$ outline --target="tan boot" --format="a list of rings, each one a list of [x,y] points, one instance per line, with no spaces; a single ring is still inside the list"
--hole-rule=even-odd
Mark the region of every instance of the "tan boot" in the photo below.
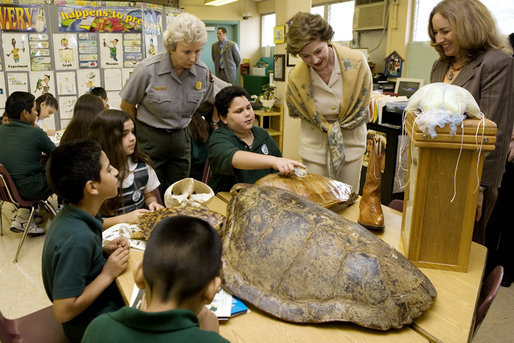
[[[372,148],[370,152],[365,184],[363,188],[362,196],[359,205],[360,213],[358,222],[367,229],[376,230],[384,229],[384,217],[381,206],[381,166],[385,156],[385,151],[381,151],[381,144],[379,140],[375,138],[373,141]]]

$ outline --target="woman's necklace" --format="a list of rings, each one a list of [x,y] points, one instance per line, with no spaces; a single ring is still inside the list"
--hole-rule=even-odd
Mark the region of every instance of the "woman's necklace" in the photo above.
[[[464,65],[461,65],[457,67],[451,64],[450,69],[448,76],[448,80],[451,81],[452,81],[456,73],[457,73],[462,69]]]

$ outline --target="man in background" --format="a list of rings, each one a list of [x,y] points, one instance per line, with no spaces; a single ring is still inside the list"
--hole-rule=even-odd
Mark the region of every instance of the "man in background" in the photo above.
[[[215,67],[215,75],[221,79],[232,84],[235,84],[237,69],[241,61],[240,53],[237,44],[234,42],[226,39],[227,35],[227,31],[225,27],[219,27],[217,30],[217,35],[218,41],[212,45],[212,57]]]

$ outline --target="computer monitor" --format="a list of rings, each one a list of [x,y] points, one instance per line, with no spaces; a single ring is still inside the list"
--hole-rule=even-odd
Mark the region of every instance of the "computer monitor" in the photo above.
[[[424,80],[422,79],[402,78],[398,78],[396,82],[395,90],[394,92],[399,95],[404,96],[410,97],[413,94],[420,88],[424,85]]]

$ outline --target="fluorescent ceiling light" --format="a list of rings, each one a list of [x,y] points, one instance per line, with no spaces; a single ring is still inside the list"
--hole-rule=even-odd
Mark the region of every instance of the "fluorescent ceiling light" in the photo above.
[[[213,6],[220,6],[234,2],[239,0],[205,0],[204,3],[204,5]]]

